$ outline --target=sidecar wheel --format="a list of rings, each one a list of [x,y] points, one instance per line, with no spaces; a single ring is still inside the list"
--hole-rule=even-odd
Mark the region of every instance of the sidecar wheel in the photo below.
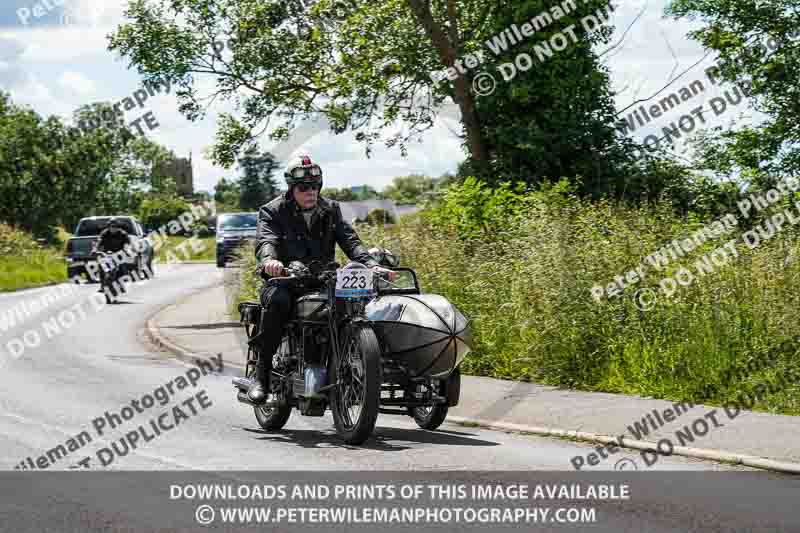
[[[374,430],[379,410],[381,379],[380,345],[374,332],[370,327],[356,326],[349,326],[339,356],[331,356],[331,382],[340,384],[330,392],[330,404],[337,433],[347,444],[360,445],[368,439]],[[352,411],[357,408],[356,414]]]
[[[436,430],[445,420],[447,416],[449,408],[447,405],[437,405],[430,407],[418,407],[410,409],[412,411],[411,415],[419,427],[426,430]]]

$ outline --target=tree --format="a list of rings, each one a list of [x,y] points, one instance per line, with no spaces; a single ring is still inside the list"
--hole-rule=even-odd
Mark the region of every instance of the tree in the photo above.
[[[278,189],[273,177],[273,172],[279,166],[274,156],[267,152],[261,154],[255,146],[251,146],[239,160],[239,164],[243,172],[242,176],[239,181],[240,194],[239,207],[245,210],[253,210],[259,208],[278,195]]]
[[[702,27],[689,33],[705,47],[718,53],[717,64],[706,73],[718,83],[734,82],[746,96],[750,96],[755,109],[768,117],[759,125],[748,125],[724,131],[719,127],[701,138],[699,162],[705,169],[732,176],[750,186],[759,188],[773,185],[781,175],[796,175],[800,169],[800,109],[797,103],[797,74],[800,70],[800,44],[797,39],[800,16],[794,3],[780,0],[765,0],[758,2],[744,2],[733,0],[674,0],[666,12],[675,18],[702,19]]]
[[[67,127],[56,117],[43,119],[32,110],[15,106],[7,94],[0,92],[0,219],[34,233],[36,237],[53,238],[52,226],[61,223],[70,228],[93,206],[98,197],[110,196],[113,188],[109,183],[109,173],[121,148],[112,134],[106,127],[85,134],[74,127]]]
[[[155,229],[168,224],[170,221],[177,220],[180,215],[189,211],[191,207],[189,203],[179,197],[161,195],[161,196],[153,195],[144,199],[138,212],[140,220],[145,227]]]
[[[507,174],[535,169],[539,156],[547,155],[546,174],[551,177],[577,170],[601,175],[597,180],[607,179],[616,162],[613,143],[613,126],[603,129],[594,125],[607,118],[606,93],[590,94],[596,87],[607,92],[607,80],[591,54],[592,46],[604,41],[610,32],[574,30],[580,42],[573,53],[559,52],[559,60],[526,75],[521,75],[491,99],[477,100],[471,89],[475,71],[457,72],[463,55],[483,49],[486,38],[549,7],[541,0],[528,0],[509,3],[504,0],[342,0],[181,0],[134,0],[127,11],[131,23],[122,25],[111,37],[110,49],[128,58],[148,82],[176,84],[183,113],[192,121],[206,113],[208,101],[230,100],[236,104],[238,116],[223,114],[211,156],[216,163],[231,165],[238,151],[269,125],[272,140],[285,139],[300,120],[324,116],[333,132],[353,131],[369,150],[390,126],[399,130],[385,140],[406,154],[408,143],[432,125],[443,103],[453,101],[459,107],[471,172],[482,175],[494,172],[493,165]],[[605,0],[586,0],[563,21],[579,22],[577,17],[605,5]],[[208,53],[214,40],[231,40],[231,56],[223,58]],[[514,138],[531,112],[536,112],[535,129],[516,145]],[[199,94],[202,75],[216,76],[214,94]],[[432,73],[448,69],[457,74],[452,80],[438,81]],[[556,136],[555,153],[549,153],[549,134]],[[542,38],[554,35],[549,26],[542,33]],[[598,171],[591,165],[611,161]],[[545,118],[553,104],[554,119]],[[538,78],[555,78],[548,82],[536,82]],[[566,128],[563,135],[553,128]],[[531,40],[523,49],[531,50]]]
[[[351,189],[347,188],[338,189],[334,188],[324,188],[320,193],[321,196],[332,200],[339,201],[355,201],[357,198]]]
[[[238,206],[240,194],[239,184],[235,179],[229,180],[223,177],[216,183],[214,190],[214,200],[216,204],[230,208]]]
[[[374,200],[379,199],[383,199],[383,195],[377,191],[370,185],[362,185],[362,186],[350,188],[354,195],[354,200],[359,201]]]
[[[391,184],[384,189],[383,194],[386,198],[393,200],[400,204],[409,204],[422,203],[425,193],[435,190],[435,184],[433,179],[427,176],[419,174],[412,174],[407,176],[401,176],[394,178]]]

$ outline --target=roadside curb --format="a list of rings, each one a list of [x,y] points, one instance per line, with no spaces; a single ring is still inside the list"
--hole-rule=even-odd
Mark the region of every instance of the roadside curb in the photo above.
[[[525,425],[499,421],[456,416],[447,416],[446,421],[465,426],[497,430],[516,433],[568,439],[601,444],[615,444],[623,448],[652,451],[658,453],[657,443],[654,442],[616,437],[608,435],[572,430]],[[800,464],[773,460],[763,457],[719,450],[678,446],[674,446],[670,455],[677,455],[697,459],[744,466],[781,473],[800,474]],[[220,354],[215,358],[193,352],[165,338],[159,329],[156,319],[160,313],[171,307],[181,305],[183,301],[203,291],[214,287],[208,287],[194,292],[174,303],[166,305],[154,313],[146,322],[146,333],[152,342],[172,353],[180,360],[190,362],[199,359],[218,364],[223,369],[223,361]],[[244,366],[228,362],[229,367],[244,370]],[[621,470],[637,470],[634,462],[634,468]]]
[[[614,437],[607,435],[571,430],[522,425],[511,423],[454,416],[448,416],[446,420],[463,426],[475,426],[490,429],[496,429],[510,432],[571,439],[602,444],[616,444],[622,447],[627,448],[657,452],[657,443],[646,441]],[[777,461],[762,457],[718,450],[678,446],[674,446],[671,454],[723,463],[728,463],[784,473],[800,474],[800,464]]]
[[[206,355],[193,352],[167,339],[161,332],[156,319],[163,312],[172,307],[179,306],[186,300],[201,292],[214,288],[216,285],[197,290],[187,295],[176,302],[162,306],[146,320],[144,331],[148,339],[157,346],[170,352],[183,362],[188,362],[192,363],[198,359],[210,362],[216,364],[219,369],[224,370],[226,364],[220,353],[216,358]],[[228,367],[244,370],[244,367],[235,363],[227,362]]]

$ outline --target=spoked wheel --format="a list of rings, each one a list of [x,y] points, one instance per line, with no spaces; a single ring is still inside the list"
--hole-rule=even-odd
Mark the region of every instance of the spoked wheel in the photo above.
[[[113,284],[114,283],[108,283],[109,274],[104,274],[106,275],[100,279],[101,291],[104,293],[105,297],[106,304],[113,304],[117,302],[118,294]]]
[[[372,433],[377,419],[380,399],[381,375],[380,349],[376,335],[370,327],[351,325],[346,331],[339,356],[334,355],[331,359],[331,369],[332,382],[339,384],[331,392],[331,408],[337,433],[348,444],[359,445],[366,441]]]
[[[273,407],[259,406],[253,408],[257,420],[260,426],[266,431],[279,431],[284,427],[290,417],[292,409],[290,403],[283,401],[277,406]],[[280,398],[284,400],[284,396],[280,394],[281,382],[273,375],[270,381],[270,390]],[[255,365],[247,365],[247,378],[252,378],[255,373]],[[273,357],[273,369],[277,365],[277,355]],[[284,343],[288,342],[288,338],[284,338]],[[283,344],[279,350],[284,348]]]
[[[443,423],[447,416],[449,408],[447,404],[437,404],[432,406],[420,407],[408,407],[409,415],[413,417],[418,426],[423,429],[430,430],[435,430]],[[424,385],[417,385],[416,392],[424,392]]]

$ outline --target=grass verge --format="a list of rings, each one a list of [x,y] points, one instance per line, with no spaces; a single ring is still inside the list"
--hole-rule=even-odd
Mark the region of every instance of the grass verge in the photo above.
[[[163,244],[157,249],[155,261],[160,263],[190,261],[215,261],[216,253],[215,248],[216,244],[215,237],[196,238],[194,243],[190,242],[191,238],[176,236],[169,236]]]

